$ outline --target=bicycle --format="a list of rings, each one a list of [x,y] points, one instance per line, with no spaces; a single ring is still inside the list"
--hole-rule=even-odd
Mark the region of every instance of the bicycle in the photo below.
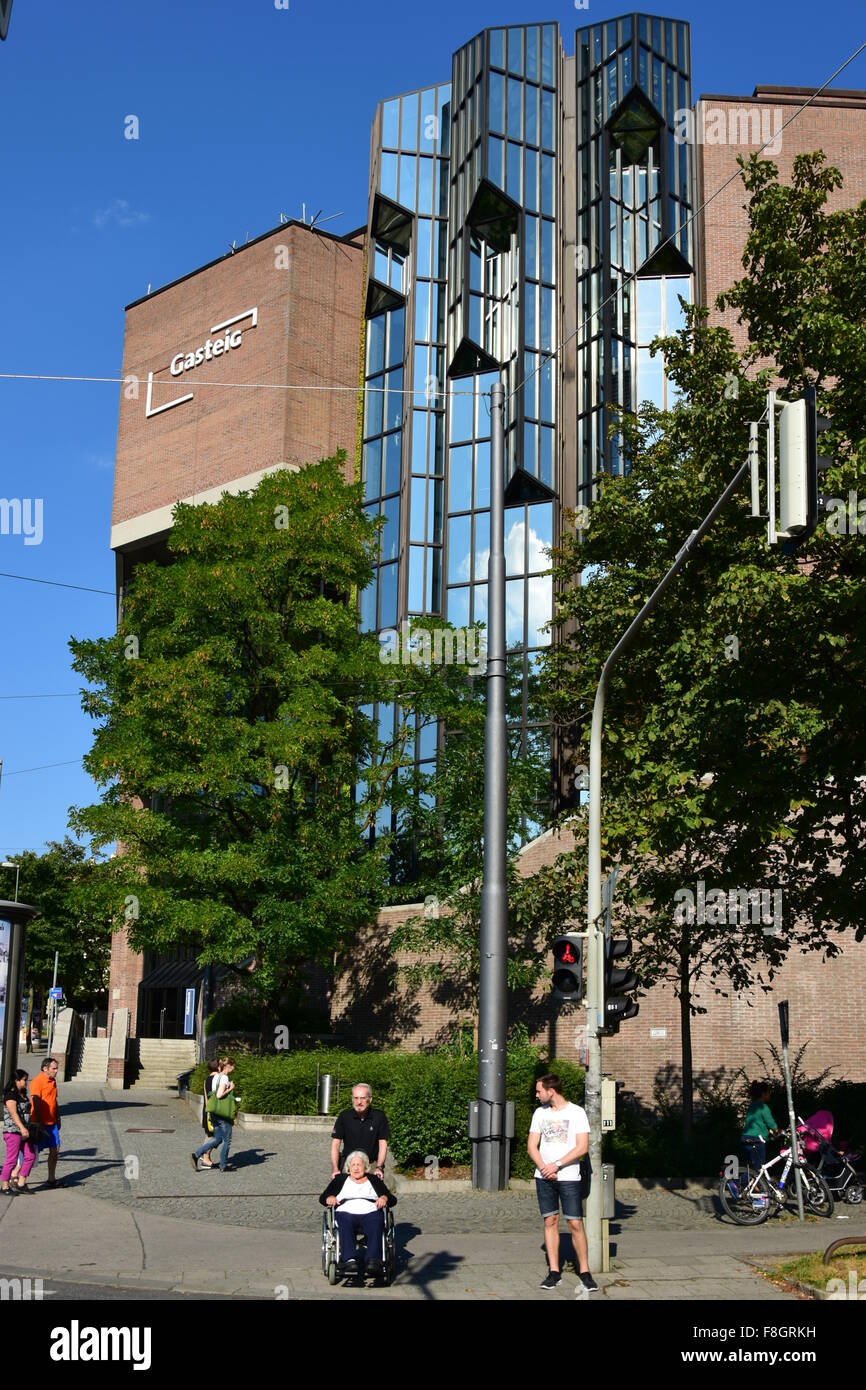
[[[788,1178],[794,1166],[794,1146],[782,1149],[776,1157],[768,1161],[758,1170],[742,1164],[735,1178],[723,1170],[720,1178],[719,1197],[723,1210],[737,1225],[757,1225],[767,1220],[771,1213],[783,1209],[788,1198]],[[800,1172],[804,1207],[814,1214],[829,1217],[834,1209],[834,1199],[824,1178],[804,1162],[803,1151],[798,1141],[796,1152]],[[780,1162],[785,1164],[778,1182],[773,1171]]]

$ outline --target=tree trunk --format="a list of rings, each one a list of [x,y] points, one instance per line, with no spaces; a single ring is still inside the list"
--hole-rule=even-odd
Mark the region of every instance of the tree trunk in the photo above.
[[[688,933],[684,926],[680,946],[680,998],[683,1114],[683,1134],[685,1139],[690,1139],[693,1123],[693,1064],[692,1053],[689,966],[690,962]]]

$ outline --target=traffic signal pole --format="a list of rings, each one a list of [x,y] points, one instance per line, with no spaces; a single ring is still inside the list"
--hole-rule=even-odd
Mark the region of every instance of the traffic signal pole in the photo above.
[[[587,934],[587,980],[586,999],[587,1021],[587,1062],[585,1084],[585,1108],[590,1128],[589,1155],[592,1178],[586,1206],[586,1228],[590,1269],[602,1269],[603,1263],[602,1236],[601,1100],[602,1080],[602,1039],[604,1023],[604,946],[601,925],[602,912],[601,833],[601,743],[606,693],[611,671],[616,662],[631,646],[644,622],[654,611],[666,590],[691,558],[695,549],[750,469],[752,460],[747,458],[701,524],[688,538],[677,554],[674,562],[605,661],[596,691],[591,729],[589,783]]]
[[[504,509],[504,389],[501,383],[493,384],[490,397],[491,428],[490,543],[488,578],[488,628],[484,787],[484,838],[480,944],[477,1131],[472,1135],[473,1149],[472,1179],[474,1188],[493,1192],[507,1188],[510,1144],[506,1132],[507,940],[508,909],[506,879],[507,829],[507,788]]]

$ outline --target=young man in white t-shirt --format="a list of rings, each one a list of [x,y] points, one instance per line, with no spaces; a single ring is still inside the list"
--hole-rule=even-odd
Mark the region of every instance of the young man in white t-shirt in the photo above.
[[[544,1289],[553,1289],[561,1283],[559,1252],[559,1204],[569,1225],[581,1283],[590,1293],[598,1288],[589,1271],[587,1239],[583,1228],[580,1159],[588,1153],[589,1126],[585,1110],[564,1099],[560,1076],[548,1073],[536,1082],[536,1096],[540,1105],[533,1114],[527,1147],[530,1158],[536,1164],[535,1179],[540,1212],[544,1222],[544,1237],[550,1270],[540,1286]]]

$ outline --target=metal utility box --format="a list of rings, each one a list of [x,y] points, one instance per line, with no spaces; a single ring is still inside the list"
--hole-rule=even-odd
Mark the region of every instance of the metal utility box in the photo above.
[[[603,1075],[602,1080],[601,1105],[601,1127],[603,1133],[615,1131],[616,1126],[616,1087],[615,1078]]]

